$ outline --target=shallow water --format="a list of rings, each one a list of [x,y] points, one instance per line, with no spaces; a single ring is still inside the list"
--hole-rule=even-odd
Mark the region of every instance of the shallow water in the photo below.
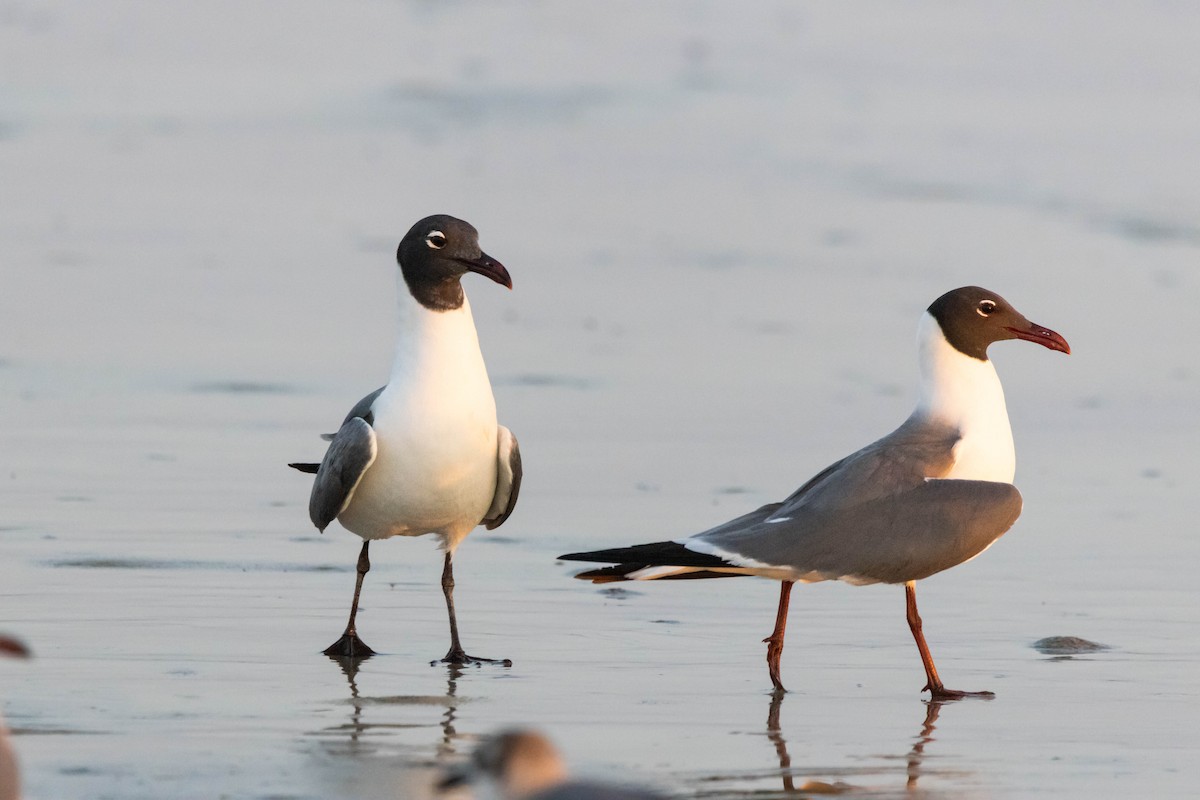
[[[1179,4],[998,8],[983,4],[607,4],[588,10],[565,4],[310,3],[88,4],[0,3],[0,542],[0,628],[29,642],[36,660],[0,663],[0,694],[31,798],[427,796],[433,773],[499,726],[528,723],[547,730],[582,774],[626,778],[683,797],[772,797],[833,787],[848,797],[1191,796],[1196,779],[1200,607],[1192,573],[1199,556],[1195,412],[1200,187],[1199,11]],[[556,553],[684,535],[785,495],[815,471],[899,423],[912,406],[912,335],[919,312],[942,291],[971,282],[991,287],[1072,342],[1072,357],[1007,343],[994,348],[1016,434],[1025,515],[985,557],[920,584],[925,631],[948,686],[996,691],[996,700],[928,706],[899,588],[813,585],[795,591],[782,674],[792,692],[773,706],[760,641],[772,624],[777,586],[753,579],[604,589],[572,580]],[[415,218],[439,211],[466,217],[514,277],[515,291],[467,283],[503,420],[519,436],[528,474],[516,514],[501,530],[473,534],[457,557],[458,610],[468,651],[513,659],[512,669],[430,667],[448,645],[433,541],[399,540],[375,546],[358,630],[381,653],[352,672],[318,654],[343,628],[359,541],[334,526],[322,537],[306,521],[308,479],[283,465],[320,456],[320,434],[384,379],[391,352],[394,244]],[[1078,636],[1109,648],[1066,658],[1033,648],[1047,636]]]

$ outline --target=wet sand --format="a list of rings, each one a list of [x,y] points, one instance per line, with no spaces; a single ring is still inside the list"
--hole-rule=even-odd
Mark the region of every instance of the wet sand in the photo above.
[[[532,724],[550,733],[580,773],[641,782],[680,797],[771,797],[830,784],[849,797],[1191,796],[1196,779],[1200,605],[1196,437],[1200,214],[1198,11],[1182,6],[998,10],[980,5],[763,6],[395,4],[201,4],[186,8],[56,2],[0,7],[0,454],[0,628],[28,642],[36,660],[0,663],[0,698],[31,798],[426,797],[432,774],[498,726]],[[928,706],[898,587],[802,586],[794,594],[782,675],[792,692],[773,706],[763,659],[778,587],[756,579],[602,589],[575,581],[556,553],[686,535],[787,494],[821,467],[899,424],[912,407],[917,315],[941,291],[971,282],[991,287],[1072,342],[1071,358],[1003,342],[992,351],[1006,389],[1026,510],[1015,528],[980,559],[920,584],[925,631],[948,686],[996,691],[996,700]],[[335,526],[321,537],[306,522],[308,480],[283,464],[314,458],[350,404],[385,380],[391,353],[395,241],[416,218],[439,211],[467,218],[513,274],[515,291],[467,282],[502,420],[519,436],[527,470],[519,508],[503,529],[473,534],[457,557],[457,607],[468,651],[514,660],[512,669],[430,667],[448,646],[438,553],[430,540],[385,541],[373,549],[358,631],[381,654],[351,672],[319,654],[344,625],[359,540]],[[1066,656],[1033,648],[1047,636],[1079,636],[1109,649]]]

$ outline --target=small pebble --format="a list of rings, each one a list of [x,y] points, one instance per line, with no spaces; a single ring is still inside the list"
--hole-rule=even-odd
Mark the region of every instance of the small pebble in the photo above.
[[[1053,636],[1040,639],[1032,644],[1033,648],[1046,655],[1072,655],[1095,652],[1109,649],[1110,646],[1073,636]]]

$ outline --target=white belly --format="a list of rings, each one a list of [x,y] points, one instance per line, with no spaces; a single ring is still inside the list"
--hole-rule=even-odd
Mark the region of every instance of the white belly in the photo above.
[[[459,310],[439,313],[402,305],[401,336],[390,382],[374,403],[372,426],[376,436],[377,454],[339,518],[342,526],[367,539],[442,533],[451,549],[481,521],[493,501],[497,476],[498,427],[494,400],[467,303]],[[409,297],[404,298],[412,307],[418,305]]]
[[[497,464],[497,421],[490,393],[474,408],[443,409],[423,416],[400,398],[388,398],[386,390],[376,403],[375,431],[377,439],[377,457],[360,482],[348,507],[337,517],[344,527],[368,539],[441,533],[458,540],[476,526],[489,508],[495,492]],[[416,419],[420,424],[407,424]]]

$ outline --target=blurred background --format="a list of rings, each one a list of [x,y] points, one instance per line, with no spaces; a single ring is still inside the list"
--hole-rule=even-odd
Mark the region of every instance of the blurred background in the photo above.
[[[475,736],[516,721],[546,727],[583,772],[620,773],[682,796],[759,796],[811,776],[866,797],[912,792],[914,746],[923,792],[953,796],[1061,796],[1110,791],[1114,778],[1144,794],[1181,796],[1194,783],[1200,607],[1194,585],[1200,341],[1200,8],[1187,3],[431,2],[93,2],[0,0],[0,628],[29,642],[36,660],[0,664],[0,696],[32,798],[423,796],[433,770],[465,753]],[[1004,343],[991,351],[1006,387],[1026,511],[1015,529],[984,557],[922,588],[926,632],[948,685],[997,690],[998,701],[944,708],[932,736],[898,589],[821,585],[797,590],[783,678],[794,689],[770,726],[760,638],[770,632],[776,587],[765,580],[653,586],[608,593],[571,580],[557,553],[687,535],[789,493],[820,468],[896,426],[914,403],[916,319],[938,294],[963,284],[985,285],[1072,342],[1072,357]],[[351,403],[386,380],[394,337],[394,246],[413,221],[436,212],[467,218],[514,279],[514,291],[466,279],[502,419],[519,437],[527,471],[518,512],[502,530],[472,535],[457,559],[459,617],[467,650],[514,659],[514,669],[449,674],[426,664],[446,648],[434,542],[394,541],[375,547],[358,629],[382,656],[348,675],[318,654],[343,626],[359,540],[334,526],[322,538],[305,519],[309,482],[283,464],[315,458]],[[1051,661],[1028,647],[1046,635],[1079,635],[1112,647],[1094,658]]]

